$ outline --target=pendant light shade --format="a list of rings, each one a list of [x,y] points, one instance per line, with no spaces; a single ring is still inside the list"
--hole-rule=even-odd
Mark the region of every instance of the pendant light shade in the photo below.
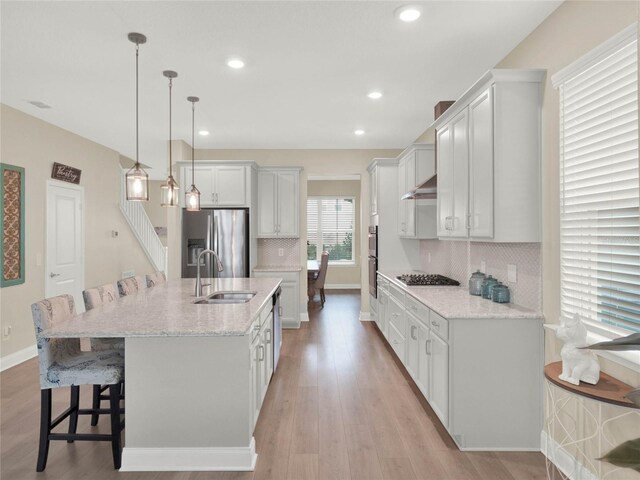
[[[178,192],[179,188],[177,183],[172,175],[172,147],[171,143],[172,139],[172,93],[173,79],[179,75],[174,71],[167,70],[163,72],[163,75],[169,79],[169,175],[166,183],[161,186],[161,206],[166,207],[173,207],[178,206],[179,202]]]
[[[200,192],[195,185],[195,173],[194,152],[195,148],[194,144],[195,138],[195,103],[199,101],[198,97],[191,96],[186,99],[192,103],[192,175],[192,183],[190,189],[185,193],[186,207],[186,211],[200,211]]]
[[[139,126],[138,75],[138,55],[139,45],[146,43],[146,37],[139,33],[128,33],[128,39],[136,45],[136,160],[134,166],[126,172],[125,177],[126,198],[130,201],[148,201],[148,175],[144,170],[139,162]]]

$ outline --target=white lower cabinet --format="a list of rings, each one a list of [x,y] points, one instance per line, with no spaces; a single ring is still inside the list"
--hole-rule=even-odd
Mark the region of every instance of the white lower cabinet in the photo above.
[[[542,393],[543,339],[541,318],[444,318],[395,284],[389,282],[386,277],[378,275],[378,298],[378,326],[409,374],[457,445],[463,450],[539,450],[539,437],[542,426]]]
[[[280,315],[281,323],[283,328],[299,328],[300,324],[300,284],[299,279],[300,273],[296,271],[276,271],[272,270],[266,271],[260,271],[254,270],[253,276],[257,278],[282,278],[281,289],[280,306],[281,310]]]
[[[250,392],[251,404],[251,420],[252,430],[255,426],[273,373],[273,314],[269,305],[264,307],[251,329],[252,340],[250,350],[251,361],[250,382],[251,394]]]

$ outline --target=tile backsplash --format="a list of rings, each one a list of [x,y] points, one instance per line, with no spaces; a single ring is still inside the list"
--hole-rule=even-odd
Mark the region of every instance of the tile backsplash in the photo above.
[[[300,239],[290,238],[277,238],[273,239],[258,239],[258,266],[264,267],[277,266],[300,266]],[[280,256],[280,249],[282,249],[283,256]]]
[[[472,272],[480,269],[482,260],[486,263],[486,273],[495,277],[508,286],[511,292],[512,303],[535,310],[541,311],[542,298],[541,244],[537,243],[499,243],[459,241],[423,240],[420,246],[421,269],[429,273],[439,273],[457,280],[464,286],[468,285],[468,280]],[[517,282],[508,282],[508,265],[515,265],[517,269]]]

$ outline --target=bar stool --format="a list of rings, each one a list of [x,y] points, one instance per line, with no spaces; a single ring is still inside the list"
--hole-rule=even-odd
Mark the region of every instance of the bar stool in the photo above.
[[[159,284],[166,282],[166,276],[164,272],[162,271],[157,271],[152,274],[150,274],[146,275],[146,284],[148,288],[150,288]]]
[[[118,290],[121,297],[138,293],[142,289],[146,288],[147,284],[145,277],[141,276],[135,276],[122,279],[117,281]]]
[[[107,284],[97,287],[88,289],[83,291],[83,297],[86,311],[89,311],[102,305],[110,303],[119,298],[115,284]],[[124,356],[124,338],[91,338],[91,351],[115,351]],[[99,413],[100,405],[102,400],[109,400],[109,395],[103,393],[110,387],[107,385],[93,385],[93,394],[92,407],[96,413],[92,413],[91,426],[97,426],[99,419]]]
[[[121,463],[121,432],[125,422],[120,420],[120,385],[124,378],[124,358],[114,351],[96,352],[81,352],[79,338],[43,338],[42,331],[76,315],[73,297],[69,295],[63,295],[39,301],[31,305],[37,343],[41,391],[41,412],[39,450],[37,462],[37,471],[41,473],[45,469],[51,440],[65,440],[69,443],[79,440],[111,441],[114,468],[119,470]],[[76,433],[79,414],[93,414],[93,409],[79,409],[79,385],[109,384],[110,408],[99,412],[111,415],[111,434],[80,434]],[[52,388],[71,387],[70,406],[52,422]],[[69,421],[68,433],[52,433],[53,429],[68,417]]]

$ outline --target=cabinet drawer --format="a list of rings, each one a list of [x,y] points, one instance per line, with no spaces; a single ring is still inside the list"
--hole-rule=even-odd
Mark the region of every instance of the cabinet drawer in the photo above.
[[[388,339],[391,346],[400,360],[404,363],[405,361],[405,338],[396,328],[393,324],[389,324],[389,335]]]
[[[448,321],[444,318],[433,311],[430,311],[429,326],[433,332],[434,332],[443,339],[448,341]]]
[[[257,317],[252,324],[250,328],[251,342],[253,343],[255,339],[259,336],[261,324],[260,317]]]
[[[406,317],[405,313],[404,306],[397,301],[394,297],[390,297],[388,309],[388,317],[390,324],[393,324],[400,333],[404,336],[406,331]]]
[[[414,298],[409,295],[406,295],[405,304],[407,311],[417,318],[425,323],[429,322],[429,309],[424,305]]]
[[[381,287],[386,289],[389,285],[389,281],[384,277],[378,274],[377,277],[377,281],[378,287]]]
[[[402,306],[404,306],[405,298],[405,292],[395,285],[391,284],[389,284],[389,291],[392,297],[396,299]]]
[[[269,318],[272,310],[267,304],[260,313],[260,325],[264,325]]]

